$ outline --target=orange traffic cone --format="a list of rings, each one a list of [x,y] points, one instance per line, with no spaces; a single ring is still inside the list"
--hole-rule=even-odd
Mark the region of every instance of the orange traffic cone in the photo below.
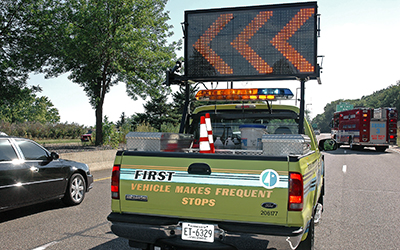
[[[212,153],[208,137],[207,129],[206,125],[205,118],[204,116],[201,116],[200,127],[200,138],[199,143],[200,143],[199,147],[200,149],[200,153]]]
[[[213,140],[213,135],[211,122],[210,115],[211,114],[207,113],[205,115],[205,120],[207,131],[209,143],[210,143],[211,153],[215,153],[214,141]]]

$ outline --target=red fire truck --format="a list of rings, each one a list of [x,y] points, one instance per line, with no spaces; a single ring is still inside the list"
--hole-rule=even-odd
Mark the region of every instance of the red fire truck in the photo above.
[[[350,149],[362,149],[365,147],[374,147],[378,151],[383,152],[391,145],[395,145],[397,141],[397,116],[398,114],[396,108],[380,108],[376,109],[368,108],[356,108],[354,109],[345,111],[335,112],[333,117],[331,126],[332,128],[331,132],[333,137],[339,145],[350,145]]]

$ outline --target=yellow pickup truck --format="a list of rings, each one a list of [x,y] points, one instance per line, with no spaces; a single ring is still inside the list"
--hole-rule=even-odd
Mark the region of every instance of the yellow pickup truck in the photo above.
[[[108,217],[113,232],[117,235],[129,239],[129,246],[144,249],[313,249],[314,237],[314,225],[318,222],[322,212],[325,168],[322,150],[333,150],[337,147],[333,140],[322,140],[318,143],[311,126],[304,120],[304,133],[299,134],[299,111],[298,107],[271,103],[272,101],[292,98],[294,94],[288,89],[248,89],[236,90],[205,90],[198,93],[195,98],[204,101],[218,101],[213,104],[199,107],[191,114],[185,133],[178,134],[164,133],[148,133],[132,132],[127,135],[127,149],[117,152],[112,173],[112,211]],[[208,139],[204,140],[204,120],[206,116],[212,129],[206,124]],[[231,101],[224,104],[217,100]]]

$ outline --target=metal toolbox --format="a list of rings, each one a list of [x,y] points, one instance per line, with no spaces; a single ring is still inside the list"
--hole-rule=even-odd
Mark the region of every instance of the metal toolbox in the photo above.
[[[272,156],[302,155],[307,154],[311,149],[311,141],[309,137],[305,135],[298,134],[290,135],[283,135],[267,134],[262,136],[263,150],[263,155]]]
[[[129,132],[126,136],[127,146],[127,150],[140,151],[160,151],[181,152],[184,148],[189,148],[193,140],[193,135],[189,134],[172,133],[154,132]]]

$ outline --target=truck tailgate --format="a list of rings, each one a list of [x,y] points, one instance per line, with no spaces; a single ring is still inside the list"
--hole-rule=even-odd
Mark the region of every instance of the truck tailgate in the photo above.
[[[122,159],[120,173],[120,186],[121,212],[157,215],[187,219],[201,219],[220,221],[241,221],[283,225],[287,224],[288,188],[288,162],[286,157],[246,156],[183,153],[160,153],[125,151]]]

